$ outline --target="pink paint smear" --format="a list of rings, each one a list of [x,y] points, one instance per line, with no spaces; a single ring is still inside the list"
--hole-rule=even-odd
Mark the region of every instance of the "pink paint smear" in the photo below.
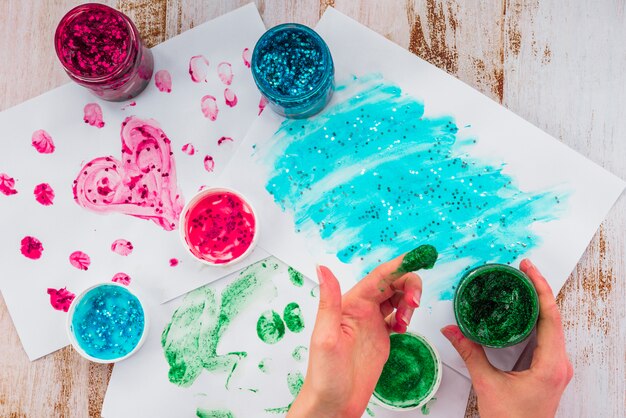
[[[47,292],[50,297],[50,303],[54,309],[65,312],[68,312],[70,306],[76,295],[65,288],[57,289],[52,288],[48,288]]]
[[[204,95],[201,100],[201,110],[205,117],[214,122],[217,118],[219,110],[217,106],[216,97],[209,95]]]
[[[130,284],[131,280],[130,275],[129,277],[126,273],[120,272],[113,276],[112,281],[127,286]]]
[[[258,107],[259,108],[258,115],[262,115],[261,114],[265,108],[268,103],[268,101],[266,97],[265,96],[261,96]]]
[[[249,68],[251,67],[251,63],[250,65],[251,59],[251,52],[249,48],[245,48],[243,51],[242,56],[243,61],[245,66]]]
[[[105,123],[103,120],[103,113],[101,107],[96,103],[90,103],[84,106],[84,122],[92,126],[99,128],[105,127]]]
[[[85,253],[81,251],[74,251],[69,257],[70,264],[77,269],[86,271],[90,265],[91,261],[89,256]]]
[[[206,155],[204,159],[204,166],[206,171],[208,172],[212,172],[214,171],[215,163],[213,157],[209,155]]]
[[[181,149],[184,153],[191,156],[195,154],[195,150],[194,146],[190,143],[186,143],[188,144],[183,145]]]
[[[44,249],[42,244],[37,238],[30,236],[25,236],[21,241],[21,245],[20,249],[22,254],[27,258],[35,260],[40,258]]]
[[[231,64],[227,62],[221,62],[218,66],[217,70],[218,74],[218,76],[222,82],[223,83],[227,85],[231,85],[233,79],[233,75],[232,68]]]
[[[52,205],[55,197],[54,191],[50,185],[46,183],[42,183],[37,185],[34,190],[34,194],[35,198],[41,205],[48,206]]]
[[[172,82],[170,73],[166,70],[159,70],[155,75],[155,84],[158,90],[162,92],[170,93],[172,90]]]
[[[46,154],[54,153],[55,147],[52,137],[44,130],[36,130],[32,135],[32,145],[39,153]]]
[[[191,77],[192,81],[198,83],[203,81],[207,82],[206,78],[209,65],[208,59],[202,55],[198,55],[192,57],[189,62],[189,73]]]
[[[86,164],[81,170],[73,184],[74,198],[77,204],[87,209],[101,213],[117,212],[152,221],[167,231],[175,230],[184,203],[177,186],[175,164],[169,140],[156,121],[149,119],[143,120],[133,116],[127,118],[122,124],[121,136],[122,144],[122,162],[112,157],[98,157]]]
[[[176,267],[179,263],[179,260],[175,258],[171,258],[169,261],[169,265],[172,267]]]
[[[217,145],[219,146],[223,144],[225,142],[234,142],[232,138],[230,137],[224,137],[224,136],[219,139],[218,138]]]
[[[112,251],[122,256],[127,256],[131,254],[134,248],[131,242],[127,240],[123,239],[117,239],[112,243],[111,247],[111,251]]]
[[[1,193],[7,196],[16,194],[18,193],[16,189],[14,188],[15,184],[15,182],[14,178],[13,178],[8,175],[4,173],[0,173],[0,193]]]
[[[224,96],[225,102],[229,107],[233,107],[237,105],[238,100],[236,95],[235,94],[230,88],[226,88],[224,91]]]

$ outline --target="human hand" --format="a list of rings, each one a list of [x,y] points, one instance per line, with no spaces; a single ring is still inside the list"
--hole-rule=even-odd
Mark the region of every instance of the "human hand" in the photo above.
[[[466,338],[455,324],[447,326],[440,331],[452,344],[464,361],[469,371],[478,400],[478,407],[481,418],[502,417],[514,418],[519,417],[528,417],[539,418],[554,417],[562,394],[573,375],[573,369],[565,349],[565,343],[560,314],[549,284],[530,260],[526,259],[520,263],[520,268],[532,281],[537,291],[540,307],[537,328],[537,346],[534,351],[531,365],[528,370],[518,372],[514,371],[509,372],[501,371],[490,364],[481,345]]]
[[[308,369],[302,389],[290,409],[287,417],[340,417],[345,418],[360,417],[365,410],[389,355],[390,345],[389,335],[391,330],[401,333],[405,332],[414,311],[419,305],[422,289],[421,279],[417,274],[400,271],[403,255],[377,267],[342,297],[339,282],[327,267],[318,266],[317,272],[320,285],[320,299],[317,317],[311,340]]]

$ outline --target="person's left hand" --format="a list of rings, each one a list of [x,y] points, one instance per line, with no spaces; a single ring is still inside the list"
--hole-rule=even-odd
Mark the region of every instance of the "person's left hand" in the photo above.
[[[389,355],[390,345],[389,335],[391,331],[402,333],[406,331],[414,310],[419,304],[422,288],[421,278],[416,274],[398,271],[403,255],[377,267],[342,297],[338,281],[328,268],[319,265],[317,272],[320,285],[320,299],[317,317],[311,340],[308,368],[305,380],[301,390],[290,409],[287,417],[360,417],[365,410]]]

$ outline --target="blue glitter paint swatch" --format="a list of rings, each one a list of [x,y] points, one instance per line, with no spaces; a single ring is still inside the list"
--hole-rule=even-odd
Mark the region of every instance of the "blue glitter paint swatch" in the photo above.
[[[139,342],[143,334],[145,325],[144,311],[137,297],[123,287],[114,285],[102,285],[89,290],[75,307],[72,319],[72,329],[78,344],[89,356],[104,360],[113,360],[124,356],[133,350]]]
[[[462,137],[453,117],[424,118],[424,103],[402,93],[399,87],[376,75],[353,79],[336,89],[346,98],[307,121],[286,120],[268,143],[271,147],[257,150],[257,157],[272,169],[266,188],[281,208],[293,214],[296,232],[318,234],[342,262],[361,264],[364,274],[378,264],[425,243],[433,245],[441,252],[438,264],[456,263],[460,274],[434,286],[438,299],[451,300],[456,284],[464,269],[487,262],[510,263],[538,244],[540,239],[531,227],[531,223],[555,220],[565,195],[551,191],[523,192],[517,186],[514,178],[503,172],[504,164],[494,166],[471,156],[469,152],[476,139]]]

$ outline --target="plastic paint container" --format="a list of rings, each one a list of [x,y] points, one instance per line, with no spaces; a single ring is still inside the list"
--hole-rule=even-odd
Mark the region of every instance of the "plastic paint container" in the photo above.
[[[84,291],[73,300],[69,308],[66,327],[70,343],[81,356],[91,361],[99,363],[114,363],[129,357],[139,349],[145,340],[148,327],[148,320],[144,306],[137,295],[126,286],[112,282],[93,285]]]
[[[501,264],[487,264],[469,271],[463,276],[455,293],[454,300],[454,311],[457,323],[463,334],[468,338],[487,347],[500,348],[518,344],[529,336],[537,321],[539,310],[539,305],[537,293],[530,279],[522,272],[510,266]]]
[[[149,84],[153,70],[153,57],[151,52],[144,44],[136,27],[126,15],[112,8],[102,4],[88,3],[76,7],[68,12],[61,20],[56,30],[54,42],[57,55],[67,74],[72,80],[85,87],[104,100],[115,101],[127,100],[139,94]]]
[[[306,26],[298,24],[281,24],[267,31],[259,40],[255,46],[251,61],[251,69],[254,80],[261,93],[268,101],[269,105],[276,113],[291,118],[305,118],[320,112],[331,98],[334,87],[334,65],[328,46],[316,32]]]
[[[420,408],[433,398],[439,387],[442,377],[442,364],[437,350],[423,336],[407,332],[403,334],[390,334],[390,354],[382,372],[373,394],[373,398],[384,408],[395,411],[405,411]]]
[[[207,188],[197,193],[187,204],[181,213],[180,224],[180,235],[185,248],[198,260],[208,265],[225,266],[238,262],[251,253],[256,243],[258,235],[258,223],[256,214],[250,203],[239,193],[233,190],[224,188]]]

